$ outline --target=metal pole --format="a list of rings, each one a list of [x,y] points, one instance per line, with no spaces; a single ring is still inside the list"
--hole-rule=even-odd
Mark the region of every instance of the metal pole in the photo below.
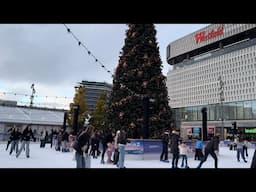
[[[220,95],[221,111],[221,125],[222,137],[224,141],[224,115],[223,111],[224,113],[223,109],[224,93],[224,81],[223,83],[222,78],[220,75],[218,79],[220,83]]]
[[[34,106],[33,105],[33,101],[35,92],[36,92],[34,86],[34,82],[31,86],[32,92],[30,99],[31,99],[30,103],[30,107]]]

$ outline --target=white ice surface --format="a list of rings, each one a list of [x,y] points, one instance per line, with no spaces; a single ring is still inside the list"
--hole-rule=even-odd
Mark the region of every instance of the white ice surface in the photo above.
[[[0,168],[76,168],[76,163],[73,159],[74,154],[70,152],[63,153],[58,151],[56,151],[47,144],[45,148],[40,148],[38,143],[33,143],[33,141],[30,145],[30,158],[26,158],[25,151],[23,151],[17,159],[14,152],[11,156],[8,151],[5,150],[6,144],[0,144]],[[252,148],[248,149],[249,158],[245,158],[249,161],[246,163],[243,162],[242,158],[240,158],[240,162],[237,162],[236,155],[236,151],[231,151],[226,147],[220,147],[220,151],[218,157],[218,168],[250,168],[252,158],[254,151]],[[126,155],[125,166],[127,168],[171,168],[171,163],[166,163],[158,161],[158,155],[152,160],[144,160],[140,158],[134,158],[134,155]],[[91,168],[116,168],[116,166],[111,164],[100,164],[100,158],[96,159],[92,159]],[[202,168],[214,168],[214,162],[213,158],[209,155],[207,160],[202,166]],[[190,168],[196,168],[200,161],[195,161],[191,155],[188,159],[188,164]],[[181,163],[181,158],[179,161],[179,168]],[[169,153],[169,159],[171,160],[170,155]],[[105,160],[107,158],[105,153]]]

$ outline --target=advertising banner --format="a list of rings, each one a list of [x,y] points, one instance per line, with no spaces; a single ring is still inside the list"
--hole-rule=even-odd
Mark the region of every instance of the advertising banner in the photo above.
[[[137,139],[129,139],[130,142],[126,144],[125,150],[127,154],[149,154],[155,153],[160,154],[162,150],[162,142],[161,140],[145,139],[147,140]]]
[[[143,140],[129,139],[130,142],[126,144],[125,148],[125,152],[128,154],[143,154],[144,152],[143,144]]]
[[[144,143],[144,154],[153,153],[155,153],[160,154],[162,151],[162,141],[160,140],[145,140],[143,141]]]

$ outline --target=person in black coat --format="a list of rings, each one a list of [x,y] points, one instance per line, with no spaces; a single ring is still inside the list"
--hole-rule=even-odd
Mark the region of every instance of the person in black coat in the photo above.
[[[19,128],[15,128],[12,132],[12,134],[11,132],[12,138],[11,149],[9,154],[11,155],[14,150],[16,149],[16,155],[18,152],[18,145],[21,134],[18,129]]]
[[[107,149],[108,148],[107,143],[107,137],[106,139],[108,132],[103,130],[104,131],[100,134],[100,138],[102,145],[103,148],[101,158],[101,163],[104,164],[105,163],[104,160],[104,156]]]
[[[179,132],[174,130],[172,132],[170,145],[171,153],[173,154],[172,163],[172,168],[178,168],[179,152],[179,147],[178,149],[180,139],[179,134]]]
[[[114,138],[115,134],[113,130],[112,130],[107,134],[106,138],[107,148],[107,157],[108,155],[107,163],[113,163],[113,160],[111,159],[114,147]]]
[[[254,154],[252,160],[250,169],[251,168],[256,168],[256,150],[255,148]]]
[[[93,158],[97,158],[97,157],[99,153],[98,150],[99,152],[99,146],[100,140],[98,135],[96,134],[98,133],[94,133],[91,138],[91,146],[90,155],[94,156],[93,157]]]
[[[7,142],[6,151],[7,151],[10,144],[11,144],[13,137],[12,139],[12,134],[10,134],[10,136]],[[7,130],[7,132],[12,133],[12,132],[14,129],[15,128],[11,128]]]
[[[162,138],[162,152],[160,156],[160,161],[164,161],[168,162],[168,152],[169,136],[169,131],[167,130],[163,133]]]
[[[30,141],[31,139],[35,140],[33,133],[30,126],[29,125],[23,130],[21,138],[22,140],[21,147],[16,155],[17,159],[20,154],[22,150],[22,148],[23,150],[25,146],[26,149],[26,156],[27,158],[31,157],[29,155],[29,150],[30,152],[29,147]]]
[[[79,134],[78,133],[77,139],[74,143],[73,148],[74,148],[76,152],[75,153],[77,166],[75,167],[80,168],[90,168],[90,166],[89,162],[90,156],[88,153],[90,145],[90,141],[91,137],[94,132],[94,127],[90,125],[88,125],[86,129]]]
[[[205,148],[205,154],[201,161],[200,162],[197,168],[201,168],[202,164],[206,161],[209,154],[213,157],[214,161],[215,168],[218,168],[218,161],[216,153],[217,150],[218,152],[219,144],[219,138],[218,136],[214,136],[207,144]]]

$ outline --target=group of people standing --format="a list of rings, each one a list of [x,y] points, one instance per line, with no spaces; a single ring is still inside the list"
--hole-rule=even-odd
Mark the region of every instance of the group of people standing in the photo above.
[[[181,167],[189,168],[188,167],[187,159],[188,147],[184,141],[182,141],[179,135],[179,132],[175,130],[173,130],[171,135],[167,129],[163,134],[162,137],[162,152],[160,156],[160,161],[167,162],[169,162],[168,157],[168,148],[170,144],[170,151],[172,154],[172,168],[178,168],[178,161],[181,156],[182,159]]]
[[[172,168],[178,168],[178,162],[179,158],[182,158],[181,168],[182,167],[188,168],[187,157],[187,155],[189,151],[188,147],[184,141],[182,141],[181,137],[180,139],[179,132],[175,130],[174,129],[170,135],[168,130],[167,130],[163,133],[162,138],[162,152],[160,156],[160,161],[166,162],[170,162],[168,160],[168,148],[170,145],[170,151],[172,154]],[[210,138],[210,140],[206,142],[205,147],[203,147],[203,143],[202,140],[198,139],[196,140],[195,145],[195,153],[194,160],[199,160],[200,162],[197,168],[201,168],[203,164],[207,159],[209,154],[211,155],[214,160],[214,168],[218,168],[218,159],[217,155],[219,151],[219,143],[220,143],[218,134]],[[246,164],[247,162],[246,157],[248,157],[248,141],[241,136],[238,136],[234,141],[236,148],[234,149],[238,152],[236,152],[236,158],[238,162],[240,162],[240,158],[241,156],[243,160]]]
[[[115,164],[119,168],[125,168],[124,164],[125,156],[125,146],[127,142],[127,138],[125,130],[117,130],[115,135],[114,131],[108,130],[100,133],[91,125],[89,125],[83,129],[78,133],[75,141],[72,146],[75,150],[75,156],[77,168],[90,168],[90,164],[91,156],[95,158],[101,153],[99,150],[99,143],[101,140],[103,149],[101,159],[101,163],[103,164],[105,163],[104,158],[105,152],[107,152],[107,163],[111,163]]]
[[[169,162],[168,159],[168,146],[170,143],[170,151],[172,154],[172,168],[178,168],[178,163],[180,157],[182,159],[181,166],[185,168],[189,168],[187,160],[187,156],[189,151],[189,148],[184,140],[181,139],[179,135],[179,131],[175,130],[174,129],[170,135],[168,130],[166,130],[162,136],[162,146],[163,146],[161,155],[160,156],[160,161]],[[209,154],[214,158],[214,167],[217,168],[218,166],[218,161],[217,156],[216,154],[219,149],[219,137],[217,136],[213,136],[209,142],[205,145],[204,156],[202,152],[203,146],[203,145],[202,141],[198,139],[196,142],[195,147],[195,155],[194,159],[196,160],[200,160],[200,162],[197,168],[201,168],[202,164],[206,161]]]

